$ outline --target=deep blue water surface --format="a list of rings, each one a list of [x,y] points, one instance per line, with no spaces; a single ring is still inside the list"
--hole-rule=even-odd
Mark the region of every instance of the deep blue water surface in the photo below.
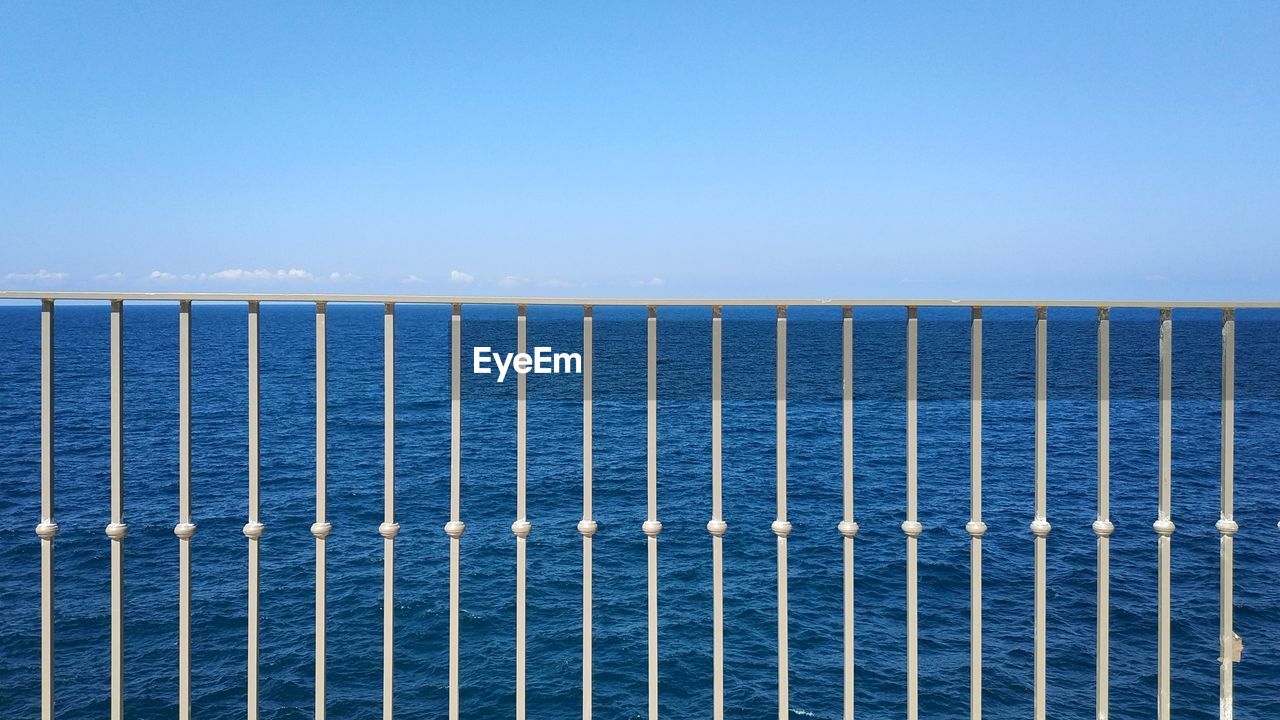
[[[197,719],[244,717],[246,639],[246,334],[244,306],[198,304],[194,311],[193,468],[193,693]],[[344,720],[381,716],[382,307],[329,306],[329,713]],[[105,306],[60,305],[57,312],[57,693],[59,718],[105,717],[109,708],[109,581],[108,312]],[[314,320],[310,306],[264,305],[262,312],[262,702],[264,718],[310,718],[313,674]],[[397,319],[396,700],[397,718],[444,718],[447,703],[449,412],[447,307],[401,307]],[[126,326],[126,711],[131,718],[175,717],[178,561],[176,305],[129,305]],[[789,449],[791,709],[798,717],[839,718],[841,705],[842,594],[839,310],[792,310],[789,326]],[[659,442],[661,699],[664,718],[707,718],[711,702],[709,313],[703,308],[661,312]],[[595,710],[598,718],[644,718],[646,698],[644,310],[597,310],[595,437]],[[776,717],[774,347],[772,310],[725,312],[726,705],[731,718]],[[1028,311],[987,312],[985,351],[984,709],[990,718],[1026,718],[1032,710],[1033,315]],[[857,703],[859,718],[904,716],[904,312],[899,309],[856,313]],[[920,519],[922,716],[968,717],[968,311],[921,312]],[[1051,718],[1093,718],[1095,590],[1095,328],[1091,311],[1050,313],[1048,701]],[[581,712],[581,389],[578,375],[530,375],[529,417],[528,717],[561,720]],[[1173,614],[1175,717],[1217,717],[1218,516],[1220,351],[1217,313],[1175,313]],[[1154,311],[1113,313],[1112,708],[1115,717],[1154,717],[1156,679],[1157,318]],[[464,372],[461,703],[468,718],[511,718],[514,698],[515,381]],[[1237,718],[1280,718],[1280,328],[1273,314],[1241,311],[1238,331],[1236,626],[1246,645],[1237,674]],[[36,717],[39,696],[39,308],[0,308],[0,718]],[[514,308],[465,308],[463,358],[478,344],[514,350]],[[531,308],[529,343],[580,350],[579,311]]]

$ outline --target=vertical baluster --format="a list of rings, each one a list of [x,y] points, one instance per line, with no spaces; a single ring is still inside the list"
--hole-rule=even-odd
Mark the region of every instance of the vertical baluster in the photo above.
[[[1160,316],[1159,444],[1159,485],[1158,518],[1152,525],[1158,537],[1158,720],[1170,720],[1170,667],[1171,653],[1170,630],[1170,605],[1171,537],[1175,527],[1171,519],[1171,436],[1172,404],[1172,315],[1170,308],[1161,308]]]
[[[658,720],[658,626],[657,539],[662,527],[661,522],[657,518],[657,416],[658,406],[657,383],[657,311],[655,306],[649,306],[647,325],[647,518],[641,528],[647,539],[648,569],[648,720]]]
[[[970,626],[970,720],[979,720],[982,716],[982,539],[987,529],[982,517],[982,398],[983,362],[982,308],[974,307],[971,312],[970,481],[970,519],[965,528],[970,537]]]
[[[517,567],[516,576],[516,720],[524,720],[526,695],[525,681],[526,659],[526,566],[527,538],[532,528],[526,517],[526,411],[527,395],[526,374],[517,372],[518,394],[517,413],[517,518],[511,529],[516,538]],[[527,319],[526,306],[522,304],[517,307],[517,353],[526,353]]]
[[[324,720],[326,712],[325,693],[326,661],[326,539],[332,528],[326,519],[326,505],[327,407],[327,339],[326,330],[327,308],[325,302],[316,302],[316,309],[316,498],[316,519],[310,529],[316,541],[315,630],[315,667],[314,712],[315,720]]]
[[[723,599],[723,537],[727,529],[722,513],[722,306],[713,306],[712,311],[712,369],[711,373],[712,421],[712,516],[706,527],[712,538],[713,564],[713,720],[724,720],[724,648],[723,625],[724,614]]]
[[[1097,568],[1096,713],[1097,720],[1106,720],[1109,716],[1109,539],[1115,528],[1109,516],[1110,411],[1110,321],[1108,308],[1099,308],[1097,324],[1097,453],[1098,496],[1097,501],[1097,518],[1092,526],[1097,538]]]
[[[54,720],[54,539],[60,529],[54,517],[54,301],[46,298],[42,301],[41,320],[41,520],[34,530],[41,541],[41,720]]]
[[[466,528],[460,517],[461,368],[461,305],[456,303],[451,306],[450,334],[451,338],[450,385],[451,389],[450,474],[450,519],[443,528],[450,539],[449,634],[449,720],[459,720],[459,666],[460,538]]]
[[[111,497],[110,520],[104,531],[111,541],[111,720],[123,720],[124,665],[123,660],[124,627],[123,578],[123,541],[128,531],[124,518],[123,457],[123,300],[112,300],[110,315],[110,429]]]
[[[787,348],[786,339],[786,307],[780,305],[777,309],[776,336],[776,518],[770,527],[777,537],[777,581],[778,613],[777,617],[779,720],[786,720],[789,716],[788,621],[787,576],[787,538],[793,528],[787,520],[786,505],[787,448],[786,409]]]
[[[583,720],[590,720],[592,715],[592,538],[598,527],[593,518],[592,497],[593,426],[592,349],[593,342],[592,307],[588,305],[583,309],[583,408],[583,516],[577,527],[583,539],[583,692],[582,706]]]
[[[1034,720],[1044,720],[1046,712],[1046,634],[1047,536],[1051,529],[1047,516],[1046,486],[1047,482],[1047,308],[1039,306],[1036,310],[1035,357],[1035,487],[1034,518],[1029,527],[1035,538],[1034,633]]]
[[[1222,383],[1220,468],[1221,478],[1221,518],[1216,524],[1220,538],[1220,719],[1231,720],[1234,714],[1233,681],[1233,664],[1235,660],[1233,618],[1233,538],[1238,530],[1233,509],[1234,449],[1235,316],[1234,308],[1224,308],[1222,318]]]
[[[247,716],[249,720],[257,720],[259,713],[258,688],[259,656],[259,540],[265,528],[260,521],[259,492],[260,464],[260,432],[259,335],[260,303],[251,300],[248,305],[248,520],[242,532],[248,539],[248,638],[247,679]]]
[[[383,720],[392,720],[394,707],[394,558],[395,538],[401,528],[395,519],[395,400],[394,377],[395,349],[395,305],[389,302],[384,304],[384,519],[377,530],[384,539],[383,609]]]
[[[178,720],[189,720],[191,713],[190,664],[191,554],[190,542],[197,526],[192,522],[190,489],[191,459],[191,301],[183,299],[180,303],[179,324],[179,470],[180,520],[173,530],[180,541],[179,620],[178,672],[179,678]]]
[[[917,518],[917,362],[918,336],[918,308],[907,307],[906,387],[906,518],[901,527],[906,536],[906,636],[907,676],[907,720],[918,720],[918,666],[917,583],[917,542],[923,528]]]
[[[846,305],[842,310],[842,437],[843,463],[843,518],[837,527],[843,539],[844,567],[843,585],[844,593],[844,636],[843,656],[844,678],[844,720],[853,720],[854,714],[855,647],[854,618],[854,540],[859,528],[854,516],[853,437],[853,329],[852,308]]]

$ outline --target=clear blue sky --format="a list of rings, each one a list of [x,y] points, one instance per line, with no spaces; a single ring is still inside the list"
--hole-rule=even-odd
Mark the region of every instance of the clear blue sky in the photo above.
[[[285,289],[451,293],[874,296],[1280,298],[1280,3],[419,3],[40,3],[0,2],[0,287],[84,289]]]

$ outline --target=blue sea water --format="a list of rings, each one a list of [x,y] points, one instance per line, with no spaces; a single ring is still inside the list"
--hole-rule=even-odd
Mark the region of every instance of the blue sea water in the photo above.
[[[382,307],[329,305],[328,502],[328,705],[330,717],[356,720],[381,714]],[[197,304],[194,311],[193,462],[193,697],[197,719],[242,717],[246,701],[246,331],[243,305]],[[263,718],[310,718],[313,698],[314,317],[309,305],[262,306],[262,512],[261,691]],[[109,708],[109,582],[108,313],[105,305],[59,305],[57,312],[57,701],[59,718],[103,717]],[[447,699],[449,415],[448,308],[402,305],[397,323],[396,716],[445,718]],[[791,709],[794,716],[838,719],[841,711],[842,592],[839,310],[793,308],[789,322],[788,429]],[[130,304],[126,324],[126,714],[138,718],[173,718],[177,692],[177,306]],[[595,327],[595,711],[598,718],[642,718],[646,715],[645,384],[644,310],[597,308]],[[660,698],[664,718],[705,718],[711,705],[709,312],[691,308],[662,310],[659,329]],[[726,716],[776,718],[774,347],[773,310],[727,309],[724,327],[724,435]],[[1032,702],[1034,323],[1030,310],[988,311],[985,327],[984,486],[984,709],[990,718],[1025,718]],[[901,718],[905,711],[904,590],[904,311],[859,309],[856,316],[857,712],[863,718]],[[921,311],[920,540],[921,711],[929,718],[968,717],[968,311]],[[1091,311],[1054,310],[1049,325],[1048,708],[1052,718],[1094,717],[1096,439],[1095,328]],[[1175,313],[1173,496],[1173,705],[1178,718],[1217,717],[1218,520],[1220,337],[1216,312]],[[581,712],[581,385],[577,375],[529,375],[528,717],[559,720]],[[1112,331],[1112,715],[1154,717],[1156,680],[1157,317],[1152,311],[1116,311]],[[466,718],[511,717],[514,703],[515,381],[463,372],[461,703]],[[1236,672],[1237,719],[1280,718],[1280,326],[1274,313],[1240,311],[1237,335],[1236,492],[1236,626],[1246,649]],[[39,696],[39,314],[34,306],[4,306],[0,316],[0,717],[36,717]],[[514,308],[468,306],[464,311],[464,359],[476,344],[514,351]],[[580,350],[580,311],[532,307],[528,344]]]

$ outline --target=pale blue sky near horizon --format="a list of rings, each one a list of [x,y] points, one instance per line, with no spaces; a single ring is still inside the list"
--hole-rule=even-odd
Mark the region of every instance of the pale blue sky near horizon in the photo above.
[[[428,294],[1279,299],[1280,284],[1280,3],[545,3],[108,4],[11,2],[0,4],[0,289],[407,292]]]

